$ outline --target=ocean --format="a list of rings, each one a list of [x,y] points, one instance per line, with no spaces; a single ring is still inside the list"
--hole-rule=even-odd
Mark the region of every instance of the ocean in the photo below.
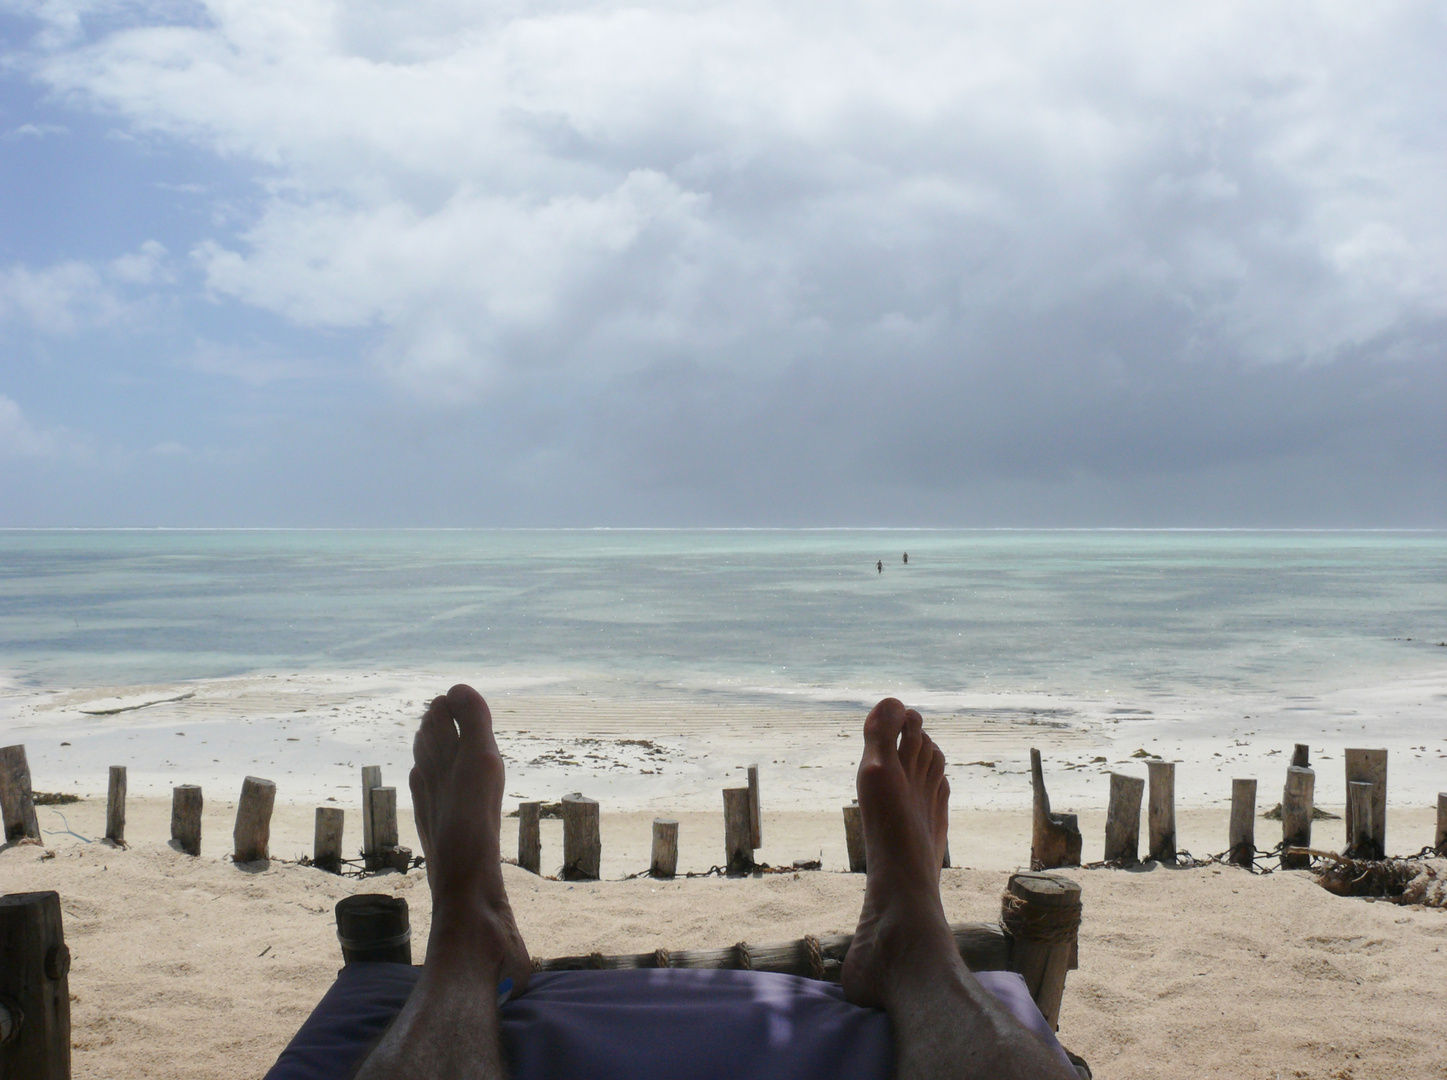
[[[1094,725],[1135,715],[1160,719],[1167,701],[1185,739],[1190,720],[1265,713],[1263,702],[1334,702],[1333,695],[1431,691],[1394,729],[1382,718],[1372,735],[1416,740],[1443,705],[1433,697],[1447,670],[1447,534],[1385,532],[1091,531],[5,531],[0,542],[0,726],[60,733],[71,741],[101,738],[91,699],[130,701],[215,681],[267,676],[340,682],[439,672],[518,692],[603,693],[615,700],[664,698],[712,707],[773,702],[863,703],[886,692],[959,709],[986,702],[1057,700],[1060,725]],[[170,714],[151,709],[111,714],[106,732],[169,723]],[[667,723],[685,737],[692,713],[682,708]]]

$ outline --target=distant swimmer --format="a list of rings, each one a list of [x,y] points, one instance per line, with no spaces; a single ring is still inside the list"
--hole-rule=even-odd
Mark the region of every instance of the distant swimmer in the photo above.
[[[882,560],[877,560],[877,569],[878,573],[882,574]]]
[[[909,560],[907,552],[903,553],[903,563],[907,565]]]

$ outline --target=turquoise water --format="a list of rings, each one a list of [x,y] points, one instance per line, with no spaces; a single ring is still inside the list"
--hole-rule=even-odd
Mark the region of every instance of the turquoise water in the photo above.
[[[39,688],[151,683],[279,670],[491,669],[595,677],[687,688],[754,686],[786,690],[897,683],[938,691],[1269,691],[1443,671],[1446,664],[1447,533],[697,531],[157,532],[0,532],[0,673],[21,686]]]

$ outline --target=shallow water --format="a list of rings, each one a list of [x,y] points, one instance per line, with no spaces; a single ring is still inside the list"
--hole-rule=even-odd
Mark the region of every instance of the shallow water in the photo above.
[[[0,671],[26,687],[153,683],[267,671],[463,667],[610,676],[681,687],[849,688],[861,683],[910,685],[929,690],[1101,692],[1288,689],[1442,670],[1447,651],[1433,652],[1447,635],[1447,536],[1437,533],[674,531],[184,532],[0,532]]]

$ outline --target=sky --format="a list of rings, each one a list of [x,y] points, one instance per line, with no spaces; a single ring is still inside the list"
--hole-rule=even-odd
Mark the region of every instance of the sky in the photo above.
[[[977,3],[970,0],[380,3],[364,0],[0,0],[0,526],[484,526],[1447,527],[1447,10],[1439,2]]]

